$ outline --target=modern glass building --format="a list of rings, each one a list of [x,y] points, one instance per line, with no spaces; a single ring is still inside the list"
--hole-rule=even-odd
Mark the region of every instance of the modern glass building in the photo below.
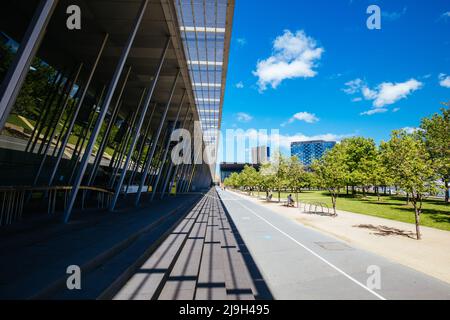
[[[69,222],[73,209],[81,208],[84,201],[95,203],[95,197],[109,194],[111,199],[101,207],[113,212],[117,205],[138,205],[167,197],[173,189],[179,194],[210,188],[215,176],[215,158],[211,159],[217,151],[217,132],[220,128],[234,6],[234,0],[120,0],[19,0],[2,2],[0,6],[0,177],[0,192],[5,194],[0,206],[8,207],[3,200],[11,198],[11,205],[20,213],[7,221],[10,225],[22,216],[22,207],[19,203],[25,193],[37,193],[41,188],[58,194],[56,207],[63,215],[63,222]],[[181,127],[192,136],[191,143],[181,154],[191,156],[181,164],[172,161],[171,156],[176,146],[175,141],[171,141],[172,133]],[[74,30],[68,27],[68,7],[80,12],[81,26]],[[95,189],[89,197],[81,196],[86,188]],[[35,206],[28,200],[24,209],[25,214]],[[67,201],[62,203],[61,188],[67,191]],[[41,197],[28,197],[39,204],[46,201]]]
[[[217,135],[221,125],[222,109],[228,61],[228,53],[231,35],[231,25],[234,9],[234,1],[224,0],[206,1],[184,0],[175,0],[183,45],[190,75],[196,104],[204,141],[207,146],[214,148],[217,157]],[[212,173],[216,170],[216,163],[213,163],[210,168]]]
[[[337,143],[333,141],[314,140],[316,141],[292,142],[291,145],[291,156],[297,156],[302,163],[306,166],[310,166],[314,160],[319,159],[323,156],[326,151],[332,148]]]
[[[226,162],[220,164],[220,181],[223,182],[227,178],[233,173],[240,173],[244,170],[245,166],[252,166],[257,170],[259,170],[260,166],[260,165],[255,164],[251,163],[226,163]]]

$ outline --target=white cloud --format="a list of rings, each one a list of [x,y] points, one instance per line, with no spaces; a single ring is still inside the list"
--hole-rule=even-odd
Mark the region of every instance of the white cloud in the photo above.
[[[399,111],[401,109],[399,108],[395,108],[391,111],[395,113]]]
[[[412,127],[405,127],[401,129],[404,130],[406,133],[411,134],[412,134],[421,130],[423,129]]]
[[[384,108],[375,108],[371,109],[367,111],[360,113],[360,115],[368,115],[368,116],[381,113],[384,113],[388,111],[388,109]]]
[[[347,82],[344,84],[348,87],[343,89],[342,89],[345,93],[350,94],[354,94],[358,92],[360,90],[364,83],[362,79],[357,78],[357,79]]]
[[[376,92],[373,90],[372,90],[366,86],[364,86],[361,91],[362,91],[363,97],[367,100],[372,100],[377,98],[377,92]]]
[[[267,134],[267,132],[262,132],[255,129],[252,129],[245,132],[244,137],[249,139],[253,141],[263,141],[268,144],[275,144],[275,145],[279,143],[280,147],[286,149],[290,149],[291,142],[299,142],[317,140],[332,141],[336,141],[338,142],[345,138],[351,137],[356,134],[337,134],[329,133],[314,135],[306,135],[302,133],[298,133],[293,135],[275,134]]]
[[[392,12],[384,11],[382,10],[381,14],[383,18],[387,19],[388,20],[393,21],[398,19],[403,16],[406,12],[407,11],[407,7],[404,7],[402,11],[396,12]]]
[[[421,88],[423,84],[415,79],[411,79],[407,81],[402,83],[394,83],[386,82],[379,85],[377,89],[377,93],[375,98],[374,105],[376,107],[381,107],[392,104],[406,97],[413,92]]]
[[[359,102],[363,100],[363,99],[359,97],[355,97],[357,98],[352,99],[352,102]]]
[[[440,86],[448,88],[450,88],[450,76],[447,75],[443,73],[442,72],[439,76],[440,83],[439,81]]]
[[[316,41],[312,38],[307,36],[303,30],[297,31],[295,34],[286,29],[282,35],[277,37],[273,44],[273,55],[266,59],[258,61],[256,69],[253,74],[258,77],[258,84],[260,91],[266,90],[268,85],[275,89],[284,79],[304,78],[308,78],[316,76],[317,72],[313,70],[316,66],[316,62],[320,59],[324,49],[317,46]]]
[[[237,40],[236,40],[239,46],[245,46],[247,44],[247,40],[244,38],[237,38]]]
[[[342,73],[336,73],[332,74],[326,77],[329,80],[334,80],[340,78],[345,74]]]
[[[235,84],[236,88],[240,89],[244,88],[244,85],[242,81],[239,82]]]
[[[347,87],[342,90],[351,95],[360,92],[365,100],[373,100],[373,108],[381,108],[395,103],[400,100],[405,98],[413,92],[419,89],[423,86],[423,83],[415,79],[411,79],[401,83],[383,82],[373,89],[369,88],[365,82],[359,78],[345,83]],[[359,101],[358,98],[352,100],[355,101]]]
[[[314,114],[306,112],[301,112],[294,114],[287,122],[287,123],[283,123],[282,126],[284,126],[288,123],[288,124],[292,123],[297,120],[299,121],[303,121],[307,123],[314,123],[319,121],[319,118]]]
[[[236,114],[236,119],[240,122],[250,122],[253,118],[252,116],[248,114],[243,112],[240,112]]]
[[[284,134],[280,134],[279,130],[257,129],[248,129],[250,130],[237,129],[231,130],[223,133],[223,142],[219,144],[221,145],[219,152],[222,161],[231,162],[242,162],[249,161],[251,157],[250,151],[246,152],[246,149],[250,149],[254,146],[266,145],[270,147],[272,156],[279,150],[286,155],[290,155],[290,150],[291,142],[296,142],[317,140],[334,141],[339,142],[343,139],[357,135],[355,133],[347,134],[340,134],[328,133],[312,135],[308,135],[301,133],[297,133],[292,135]]]
[[[297,133],[299,134],[289,135],[280,135],[280,146],[286,148],[290,148],[291,143],[294,142],[310,141],[314,140],[335,141],[341,141],[342,139],[354,136],[353,134],[349,134],[341,135],[329,133],[309,136],[301,133]]]

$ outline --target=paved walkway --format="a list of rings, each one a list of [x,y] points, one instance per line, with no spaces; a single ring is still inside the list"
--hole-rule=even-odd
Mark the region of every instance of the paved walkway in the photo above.
[[[289,218],[279,214],[261,205],[230,192],[220,190],[219,194],[265,280],[275,299],[450,299],[450,285],[434,278],[367,251],[356,248],[341,240],[303,226]],[[377,274],[379,274],[380,286],[377,286]]]
[[[33,228],[18,228],[12,235],[9,231],[0,233],[0,299],[19,299],[42,298],[69,299],[95,299],[102,296],[127,269],[133,263],[151,252],[165,233],[171,230],[194,204],[201,198],[201,194],[189,194],[157,201],[146,207],[126,209],[113,213],[105,212],[85,212],[82,216],[75,218],[67,225],[52,223],[37,225]],[[82,271],[82,290],[68,291],[66,285],[67,275],[66,270],[69,265],[79,265]]]
[[[233,225],[229,220],[215,189],[212,189],[183,220],[158,248],[134,273],[127,282],[113,298],[117,300],[149,300],[153,299],[166,300],[249,300],[271,298],[259,274],[249,256],[246,257],[246,249]]]
[[[269,202],[252,197],[242,193],[237,193],[242,197],[250,201],[261,205],[300,224],[340,239],[350,245],[379,255],[446,282],[450,285],[450,231],[421,226],[422,240],[416,241],[414,224],[408,223],[372,216],[337,210],[338,217],[330,217],[326,210],[324,215],[319,207],[316,212],[309,212],[310,208],[307,204],[303,204],[298,208],[289,208],[275,201]]]

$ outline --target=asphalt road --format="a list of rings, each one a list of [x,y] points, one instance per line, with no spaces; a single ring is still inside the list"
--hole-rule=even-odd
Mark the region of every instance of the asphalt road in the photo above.
[[[300,299],[337,299],[341,300],[376,299],[388,300],[431,299],[450,299],[450,285],[439,280],[377,255],[351,246],[343,241],[304,226],[263,206],[244,199],[230,192],[218,189],[219,194],[255,262],[260,270],[275,299],[295,300]]]

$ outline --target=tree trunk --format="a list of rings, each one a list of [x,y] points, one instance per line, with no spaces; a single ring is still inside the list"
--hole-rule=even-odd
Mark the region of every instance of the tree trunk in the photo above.
[[[297,208],[299,208],[299,199],[298,192],[296,192],[296,196]]]
[[[279,189],[278,192],[278,202],[281,202],[281,193]]]
[[[346,185],[346,193],[348,196],[349,192],[349,187],[350,186]]]
[[[332,201],[333,211],[335,216],[337,215],[336,210],[336,197],[333,193],[332,195]]]
[[[352,185],[351,187],[352,191],[352,195],[355,195],[356,193],[355,186]]]
[[[445,180],[444,182],[445,190],[445,203],[449,203],[450,201],[450,194],[449,185],[449,181]]]
[[[410,205],[409,204],[410,197],[408,192],[406,195],[406,205]]]
[[[366,197],[366,189],[364,185],[362,188],[363,193],[363,197]]]
[[[417,240],[421,240],[422,238],[420,230],[420,215],[421,211],[417,206],[417,200],[416,202],[414,199],[413,204],[415,211],[415,218],[416,234]]]

